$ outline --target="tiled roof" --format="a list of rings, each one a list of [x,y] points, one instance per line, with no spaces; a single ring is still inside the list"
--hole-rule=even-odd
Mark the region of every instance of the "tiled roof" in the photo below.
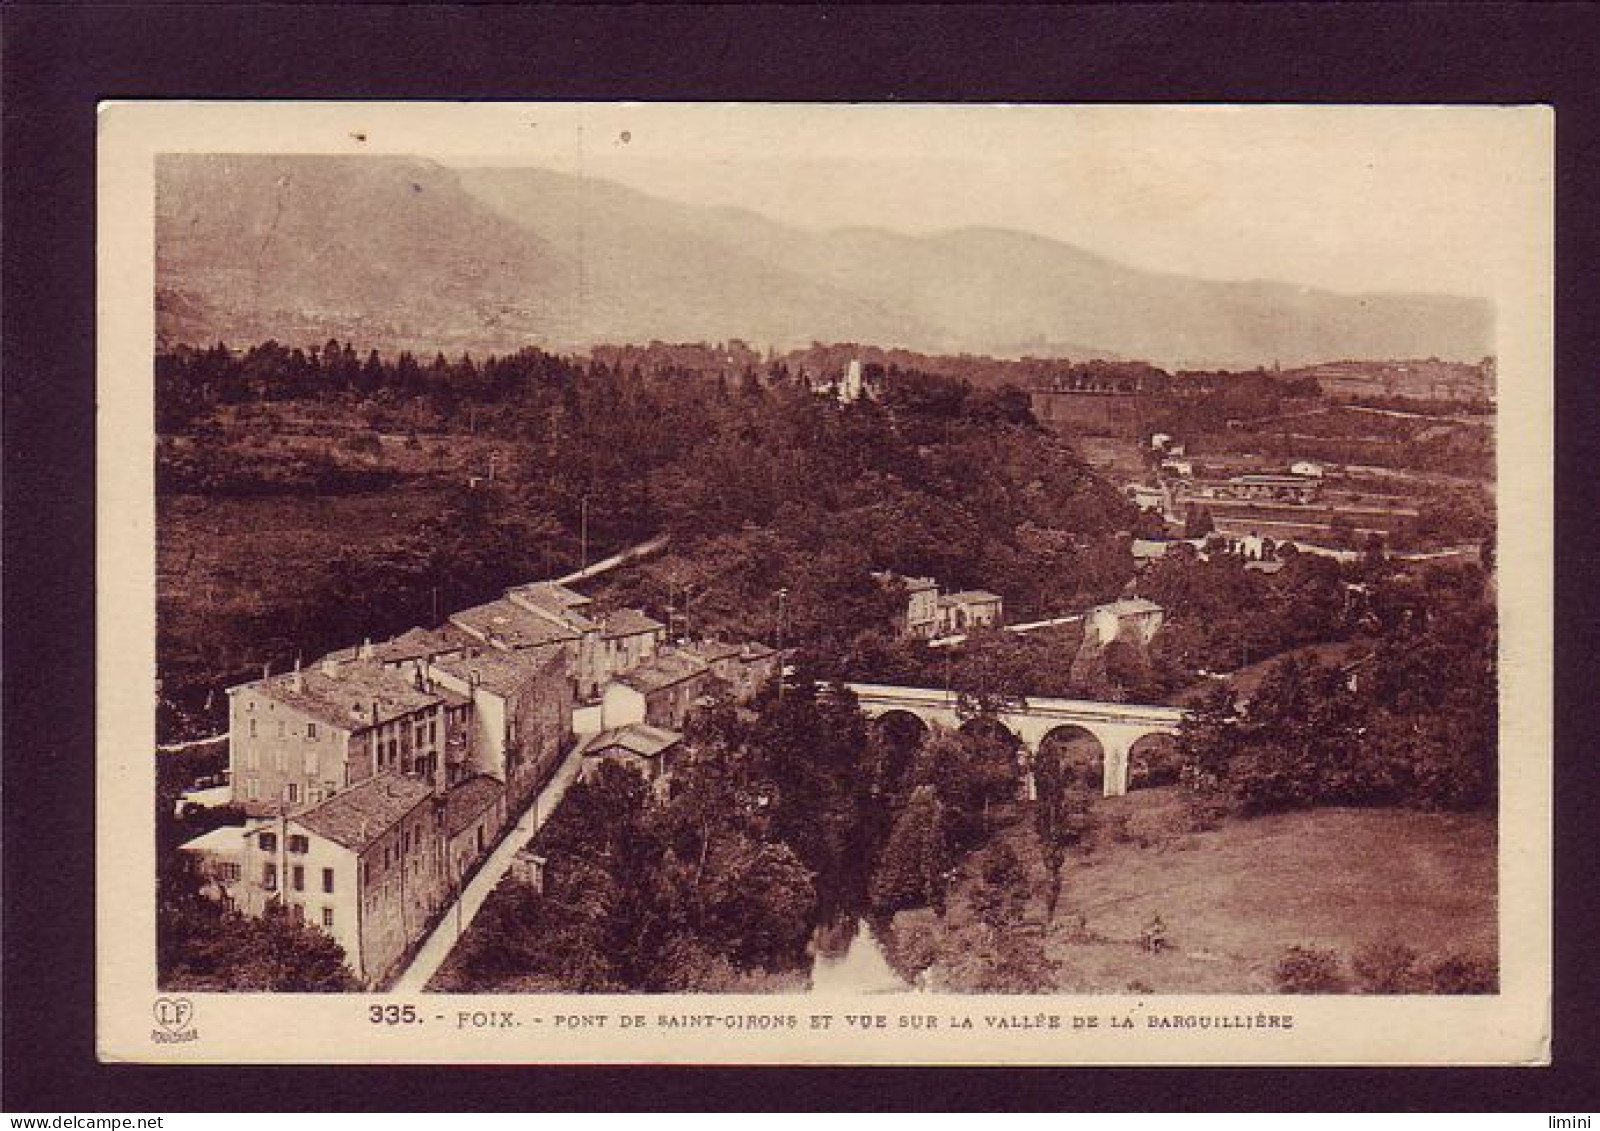
[[[940,598],[940,603],[946,605],[986,603],[997,602],[1003,599],[998,595],[987,591],[977,590],[959,591],[947,594]]]
[[[1094,611],[1104,610],[1116,615],[1133,615],[1163,611],[1162,606],[1143,598],[1126,598],[1099,606]]]
[[[512,649],[538,647],[578,639],[578,632],[506,599],[501,599],[463,610],[452,615],[451,621],[464,630],[499,647]]]
[[[523,608],[550,619],[580,633],[599,630],[600,625],[578,610],[590,603],[590,599],[554,582],[536,582],[506,590],[507,599]]]
[[[388,641],[375,645],[372,650],[373,658],[382,663],[394,663],[459,650],[464,646],[465,634],[456,629],[452,631],[433,630],[414,627]]]
[[[591,603],[592,599],[555,581],[537,581],[515,587],[515,592],[537,595],[542,598],[550,600],[565,608],[581,607]]]
[[[245,826],[226,825],[215,828],[180,845],[181,851],[236,855],[244,853]]]
[[[655,632],[663,630],[665,626],[638,610],[629,608],[622,608],[605,615],[602,620],[604,637],[610,639]]]
[[[327,800],[292,816],[290,821],[359,854],[432,796],[430,784],[418,778],[389,774],[366,780],[337,793]]]
[[[477,775],[453,787],[446,797],[446,824],[449,836],[454,836],[471,825],[480,815],[494,804],[505,792],[504,783],[486,775]]]
[[[353,731],[398,719],[441,702],[440,695],[417,689],[410,679],[375,662],[327,659],[312,667],[244,685],[329,724]]]
[[[740,657],[741,650],[738,645],[714,640],[703,640],[688,645],[684,650],[710,663]]]
[[[653,758],[682,741],[682,734],[642,723],[635,723],[626,726],[605,731],[595,737],[585,750],[585,756],[601,757],[611,750],[620,749],[642,757]]]
[[[618,681],[643,693],[649,693],[681,683],[706,673],[708,669],[703,662],[684,652],[660,653],[618,677]]]
[[[564,668],[565,658],[559,650],[551,648],[506,652],[491,649],[481,650],[469,655],[444,658],[435,661],[434,666],[469,684],[475,680],[488,690],[506,697],[514,696],[529,684],[556,668]]]

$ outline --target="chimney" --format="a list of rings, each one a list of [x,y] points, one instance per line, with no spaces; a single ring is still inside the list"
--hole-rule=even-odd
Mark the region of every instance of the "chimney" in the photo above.
[[[357,658],[364,661],[371,660],[374,656],[374,649],[370,637],[365,637],[357,653]]]
[[[323,673],[331,677],[338,677],[340,670],[340,665],[334,654],[331,653],[322,659],[321,664]]]
[[[290,683],[290,685],[293,691],[298,694],[304,692],[304,685],[300,659],[297,655]]]

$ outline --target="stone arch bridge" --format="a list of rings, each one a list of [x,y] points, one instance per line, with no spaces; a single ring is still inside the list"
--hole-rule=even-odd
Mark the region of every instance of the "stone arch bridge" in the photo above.
[[[1131,764],[1148,741],[1176,737],[1186,711],[1176,707],[1036,697],[1028,697],[1020,707],[1000,712],[995,718],[1031,753],[1037,752],[1042,742],[1052,734],[1089,735],[1099,746],[1103,760],[1103,791],[1106,796],[1119,796],[1128,790]],[[959,729],[967,720],[957,712],[958,698],[954,693],[941,690],[858,683],[846,684],[855,695],[863,714],[874,720],[899,712],[916,717],[923,725]]]

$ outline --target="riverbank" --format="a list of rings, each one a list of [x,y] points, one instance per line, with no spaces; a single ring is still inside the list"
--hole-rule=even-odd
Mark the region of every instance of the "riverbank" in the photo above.
[[[1275,966],[1292,945],[1333,951],[1345,965],[1363,947],[1398,940],[1428,962],[1452,955],[1474,955],[1493,962],[1497,944],[1496,827],[1491,815],[1430,813],[1391,809],[1327,809],[1225,820],[1218,828],[1192,832],[1181,792],[1173,788],[1145,790],[1097,802],[1098,829],[1087,849],[1068,856],[1058,913],[1040,940],[1046,957],[1058,964],[1055,983],[1061,991],[1092,993],[1275,993]],[[923,909],[896,915],[888,944],[899,959],[933,957],[929,983],[935,990],[958,991],[978,974],[994,947],[972,904],[980,885],[976,855],[960,867],[944,920]],[[1026,813],[1021,810],[997,835],[1019,856],[1029,893],[1029,915],[1042,923],[1046,876]],[[1154,955],[1139,945],[1141,931],[1158,914],[1166,929],[1167,946]]]

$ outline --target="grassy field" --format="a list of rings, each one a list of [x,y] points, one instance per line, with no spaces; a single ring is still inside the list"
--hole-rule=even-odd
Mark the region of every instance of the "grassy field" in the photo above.
[[[1100,827],[1088,851],[1068,857],[1059,911],[1045,938],[1047,953],[1061,964],[1060,989],[1081,992],[1223,993],[1275,991],[1274,966],[1286,948],[1296,945],[1329,948],[1346,960],[1364,945],[1398,938],[1428,960],[1466,951],[1492,959],[1497,952],[1496,837],[1493,817],[1389,810],[1330,809],[1229,820],[1211,831],[1191,832],[1183,799],[1176,789],[1154,789],[1098,802]],[[938,964],[958,964],[982,947],[982,929],[970,910],[977,869],[971,859],[963,868],[945,921],[939,925],[927,910],[900,914],[894,933],[935,937]],[[1023,861],[1036,894],[1032,909],[1042,908],[1045,878],[1031,827],[1023,815],[1001,833]],[[1168,929],[1168,950],[1152,955],[1137,944],[1141,930],[1158,913]]]

